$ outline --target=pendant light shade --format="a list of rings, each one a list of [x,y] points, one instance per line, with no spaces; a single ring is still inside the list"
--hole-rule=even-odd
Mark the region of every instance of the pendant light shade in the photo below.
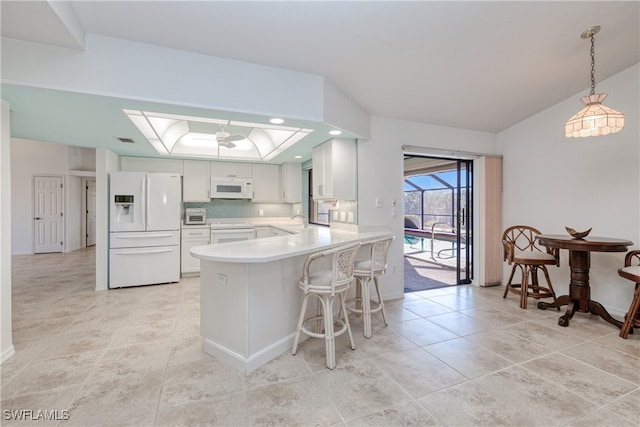
[[[591,91],[589,96],[582,97],[580,101],[586,106],[566,122],[565,127],[565,137],[582,137],[606,135],[612,133],[616,133],[623,129],[624,125],[624,114],[603,105],[602,102],[607,97],[606,93],[595,94],[595,58],[594,35],[600,31],[599,25],[585,30],[581,35],[582,39],[591,38]]]

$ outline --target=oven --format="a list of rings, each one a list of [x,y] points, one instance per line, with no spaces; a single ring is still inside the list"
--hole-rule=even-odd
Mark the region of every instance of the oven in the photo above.
[[[255,238],[255,229],[253,225],[249,223],[211,223],[211,244],[216,244],[248,240],[251,240]]]

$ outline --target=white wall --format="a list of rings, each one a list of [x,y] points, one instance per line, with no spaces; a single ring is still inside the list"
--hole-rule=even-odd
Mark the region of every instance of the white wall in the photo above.
[[[12,196],[11,200],[12,220],[12,251],[13,255],[22,254],[32,254],[34,249],[33,240],[33,176],[38,175],[59,175],[65,177],[68,171],[68,150],[67,145],[13,138],[11,142],[11,176]],[[64,193],[67,195],[66,180],[62,180],[65,184]]]
[[[390,250],[388,261],[388,273],[381,278],[382,294],[388,298],[401,298],[403,294],[403,248],[402,241],[404,229],[403,156],[403,145],[425,147],[425,151],[440,154],[438,150],[456,150],[479,153],[496,154],[496,135],[491,133],[472,131],[378,117],[372,117],[371,140],[358,142],[358,225],[361,229],[389,224],[396,239]],[[375,207],[374,199],[381,196],[383,203],[382,208]],[[396,215],[392,217],[393,199],[396,203]]]
[[[109,228],[108,220],[109,216],[108,193],[108,173],[119,170],[119,156],[108,150],[100,148],[96,150],[96,291],[108,290],[108,250]]]
[[[1,105],[0,146],[0,325],[0,364],[15,353],[12,341],[11,280],[11,242],[12,238],[11,225],[11,171],[10,142],[10,113],[9,104],[3,100]]]
[[[634,248],[640,247],[640,133],[639,129],[640,65],[636,65],[596,85],[596,91],[610,94],[603,104],[625,113],[625,128],[617,134],[605,136],[573,139],[564,137],[564,122],[582,107],[578,99],[588,93],[588,89],[498,134],[498,142],[504,157],[504,202],[503,219],[505,227],[519,223],[531,225],[548,234],[565,234],[565,225],[581,231],[593,226],[592,235],[623,238],[635,242]],[[619,315],[628,309],[633,287],[629,281],[618,277],[617,269],[623,265],[624,253],[593,253],[591,257],[590,281],[592,298],[601,303],[613,314]],[[568,252],[564,249],[561,253],[561,267],[549,269],[557,294],[567,294],[569,281]]]

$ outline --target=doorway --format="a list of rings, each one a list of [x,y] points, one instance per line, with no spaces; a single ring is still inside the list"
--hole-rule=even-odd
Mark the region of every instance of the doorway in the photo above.
[[[96,184],[95,180],[86,181],[85,192],[86,214],[85,222],[86,220],[86,247],[90,247],[96,245]]]
[[[63,251],[63,180],[62,176],[34,176],[33,192],[34,220],[33,236],[34,242],[34,253],[50,253]]]
[[[473,272],[473,226],[472,219],[473,193],[472,189],[473,177],[473,161],[469,160],[429,157],[406,155],[404,159],[404,242],[405,292],[410,292],[471,283]]]

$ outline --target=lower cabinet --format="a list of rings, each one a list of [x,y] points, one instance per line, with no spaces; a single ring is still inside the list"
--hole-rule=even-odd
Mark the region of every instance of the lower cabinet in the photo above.
[[[186,226],[182,228],[181,251],[181,277],[192,276],[200,276],[200,260],[191,256],[190,249],[196,246],[206,245],[210,244],[210,226]]]

